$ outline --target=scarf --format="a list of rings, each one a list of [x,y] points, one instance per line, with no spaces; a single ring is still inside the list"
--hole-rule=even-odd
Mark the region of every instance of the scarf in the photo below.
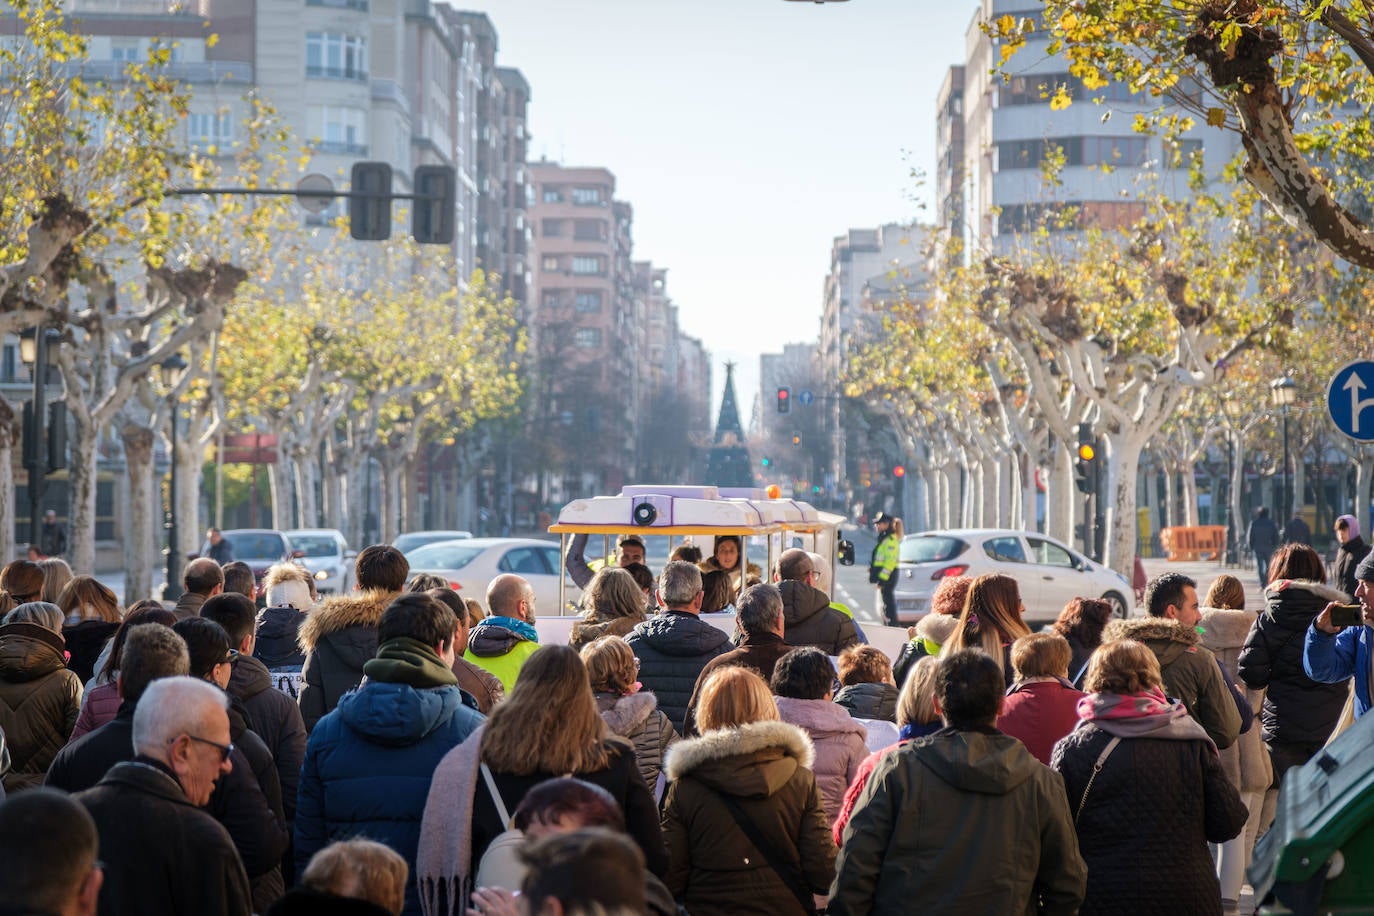
[[[450,667],[444,663],[433,647],[427,646],[422,641],[406,637],[398,637],[386,641],[379,648],[376,657],[364,664],[363,671],[369,680],[387,683],[398,683],[421,689],[449,686],[456,686],[458,682]]]
[[[1116,737],[1127,738],[1151,738],[1169,740],[1204,740],[1217,753],[1214,743],[1203,728],[1189,714],[1181,702],[1171,700],[1157,687],[1137,694],[1121,694],[1099,693],[1089,694],[1077,703],[1077,712],[1080,720],[1075,730],[1087,727],[1095,727]]]
[[[445,755],[435,770],[422,818],[415,870],[417,889],[422,911],[427,916],[464,916],[471,893],[473,879],[471,837],[475,792],[480,770],[480,751],[485,725],[474,730],[464,741]]]

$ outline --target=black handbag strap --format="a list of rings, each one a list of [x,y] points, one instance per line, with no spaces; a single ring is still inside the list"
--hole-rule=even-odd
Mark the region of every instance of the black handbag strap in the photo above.
[[[796,898],[805,913],[812,914],[817,913],[813,897],[806,887],[799,863],[794,862],[769,841],[743,811],[732,797],[724,793],[717,794],[734,820],[749,841],[763,857]]]

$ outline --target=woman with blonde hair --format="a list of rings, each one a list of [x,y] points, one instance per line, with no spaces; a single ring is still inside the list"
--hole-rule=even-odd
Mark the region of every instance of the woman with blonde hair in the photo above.
[[[964,607],[952,634],[942,648],[941,656],[949,655],[966,648],[979,648],[995,660],[1001,669],[1008,687],[1014,682],[1014,671],[1010,657],[1011,644],[1017,639],[1030,635],[1031,631],[1022,618],[1023,606],[1016,580],[1003,574],[989,573],[977,577],[970,586]]]
[[[643,691],[637,677],[639,664],[628,644],[619,636],[605,636],[583,647],[580,654],[587,671],[600,713],[612,733],[628,740],[634,745],[637,762],[646,785],[654,789],[656,797],[661,795],[659,783],[663,761],[669,748],[680,739],[670,720],[660,709],[653,693]]]
[[[291,890],[268,909],[266,916],[301,916],[325,912],[346,916],[400,915],[404,908],[405,887],[409,869],[404,858],[384,844],[366,839],[348,839],[334,842],[315,853],[302,873],[300,886]]]
[[[95,665],[104,647],[118,629],[123,617],[117,597],[112,590],[92,577],[83,575],[72,578],[62,590],[57,603],[66,620],[62,633],[70,655],[68,666],[84,683],[92,678]]]
[[[842,800],[839,813],[832,826],[832,836],[837,845],[841,844],[843,831],[871,775],[887,753],[914,739],[935,733],[943,724],[935,706],[935,683],[939,662],[935,656],[925,655],[915,661],[900,691],[897,708],[898,741],[872,753],[862,761]]]
[[[73,579],[73,573],[67,562],[59,557],[49,557],[36,562],[44,574],[44,583],[41,595],[41,600],[51,603],[59,603],[58,599],[65,585]]]
[[[443,758],[435,772],[422,821],[416,877],[425,913],[458,913],[465,904],[481,859],[491,842],[510,827],[510,817],[528,790],[548,779],[570,775],[607,789],[624,810],[628,831],[644,852],[650,871],[662,875],[668,865],[654,799],[637,766],[632,743],[610,734],[597,706],[587,671],[574,648],[552,644],[539,649],[527,659],[512,690],[482,726]]]
[[[625,636],[639,623],[647,619],[644,595],[630,573],[620,567],[603,567],[597,571],[583,596],[584,617],[572,625],[568,644],[576,650],[604,636]]]
[[[1089,879],[1079,914],[1189,913],[1221,916],[1221,892],[1207,844],[1225,842],[1241,832],[1248,814],[1231,782],[1225,777],[1212,740],[1180,703],[1165,696],[1157,657],[1145,644],[1132,640],[1106,642],[1092,654],[1084,684],[1089,694],[1079,702],[1079,725],[1054,747],[1050,766],[1062,775]]]
[[[724,667],[711,674],[702,688],[695,719],[702,736],[677,743],[668,753],[667,768],[671,782],[664,802],[663,825],[672,864],[664,883],[692,916],[724,914],[814,914],[814,894],[826,894],[834,874],[835,845],[831,839],[813,767],[814,753],[807,735],[795,726],[781,722],[769,688],[759,675],[746,668]]]

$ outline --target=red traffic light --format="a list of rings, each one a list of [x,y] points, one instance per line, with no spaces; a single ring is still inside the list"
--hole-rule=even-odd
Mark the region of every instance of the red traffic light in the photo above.
[[[785,388],[779,388],[777,393],[777,397],[781,400],[785,400],[789,398],[790,394],[789,389]]]
[[[893,476],[900,478],[904,477],[906,472],[904,466],[899,465],[893,468]]]

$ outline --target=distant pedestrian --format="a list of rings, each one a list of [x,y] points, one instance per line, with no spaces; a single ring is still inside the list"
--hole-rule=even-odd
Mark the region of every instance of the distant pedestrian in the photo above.
[[[0,627],[0,730],[4,732],[13,764],[2,780],[7,794],[40,784],[49,765],[70,737],[79,714],[82,686],[79,677],[65,667],[65,644],[61,634],[63,616],[55,605],[32,601],[11,610]]]
[[[99,855],[96,825],[81,803],[54,790],[34,789],[0,803],[0,911],[17,916],[40,914],[55,916],[95,916],[104,874]]]
[[[900,519],[878,512],[872,522],[879,537],[871,556],[869,567],[869,582],[877,586],[880,593],[884,623],[889,626],[900,626],[896,607],[895,590],[897,582],[896,573],[904,530]]]
[[[209,545],[207,552],[207,557],[222,566],[234,560],[234,554],[232,546],[223,536],[221,530],[216,527],[210,527],[205,535]]]
[[[1023,620],[1024,606],[1016,580],[1004,574],[988,573],[977,577],[970,586],[964,608],[954,629],[941,651],[942,657],[967,648],[979,648],[995,661],[1003,672],[1006,687],[1010,687],[1015,677],[1010,658],[1011,645],[1017,639],[1030,634],[1030,629]]]
[[[1358,518],[1352,515],[1342,515],[1335,521],[1335,534],[1339,544],[1333,572],[1333,585],[1347,594],[1354,596],[1359,584],[1355,571],[1360,562],[1370,553],[1370,545],[1362,539]]]
[[[1282,533],[1282,542],[1297,544],[1311,547],[1312,538],[1311,528],[1296,510],[1286,524]]]
[[[225,828],[204,810],[217,781],[230,771],[231,740],[227,713],[228,697],[212,684],[188,676],[156,680],[143,694],[132,722],[133,760],[115,765],[96,786],[76,796],[95,820],[107,876],[100,892],[100,916],[176,916],[193,913],[203,916],[247,916],[252,911],[248,880],[238,854]]]
[[[1241,832],[1248,814],[1236,790],[1225,775],[1208,734],[1180,703],[1165,696],[1156,654],[1138,641],[1120,640],[1107,642],[1092,656],[1085,684],[1089,694],[1079,705],[1080,724],[1054,748],[1051,767],[1062,776],[1087,872],[1086,895],[1078,912],[1083,916],[1179,913],[1219,916],[1222,912],[1220,888],[1206,844],[1225,842]]]
[[[1255,512],[1246,534],[1246,541],[1255,559],[1261,588],[1267,586],[1270,580],[1269,569],[1271,556],[1280,544],[1279,528],[1270,516],[1268,507],[1260,506]]]
[[[999,730],[1020,740],[1037,760],[1048,766],[1055,743],[1073,730],[1078,720],[1078,704],[1085,694],[1072,686],[1067,677],[1071,653],[1067,641],[1057,633],[1034,633],[1014,641],[1011,656],[1016,681],[1009,690],[996,726]]]
[[[1101,643],[1104,630],[1112,617],[1112,604],[1100,599],[1077,597],[1068,602],[1051,628],[1068,641],[1071,651],[1071,656],[1068,668],[1070,680],[1077,684],[1081,684],[1090,655]]]
[[[48,558],[64,556],[68,546],[67,532],[65,526],[59,522],[55,510],[49,509],[45,511],[41,527],[39,545],[41,553]]]
[[[839,916],[879,913],[1076,913],[1083,898],[1086,875],[1062,780],[1033,758],[1020,742],[993,727],[1003,701],[1004,681],[998,662],[979,649],[947,650],[936,672],[936,693],[945,728],[887,754],[879,763],[846,826],[827,912]]]

